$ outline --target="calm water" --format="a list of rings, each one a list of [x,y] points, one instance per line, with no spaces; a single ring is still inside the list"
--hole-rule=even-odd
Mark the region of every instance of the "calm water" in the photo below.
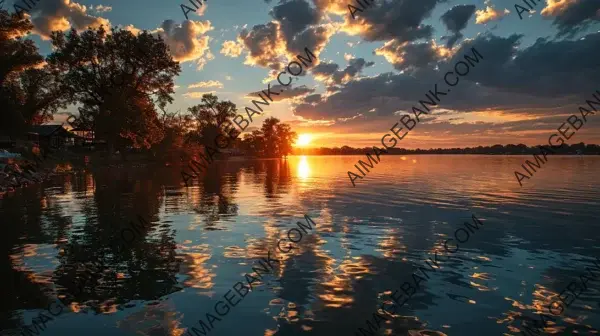
[[[474,214],[485,223],[456,254],[453,260],[442,264],[393,321],[381,327],[380,335],[519,335],[520,320],[535,318],[551,297],[580,275],[593,257],[599,256],[598,239],[600,157],[549,157],[548,163],[520,188],[513,174],[526,157],[472,156],[431,156],[382,157],[382,162],[353,188],[346,174],[359,157],[292,157],[287,160],[220,161],[211,173],[192,187],[183,187],[178,167],[120,167],[92,168],[23,190],[0,201],[2,264],[1,329],[13,331],[26,324],[58,296],[65,296],[76,280],[70,264],[99,257],[97,251],[109,251],[100,258],[110,269],[69,300],[70,309],[47,323],[40,335],[68,335],[79,331],[91,335],[181,335],[214,310],[215,303],[250,271],[255,261],[274,250],[280,237],[307,213],[317,224],[317,230],[303,238],[294,254],[278,255],[284,261],[276,273],[264,279],[206,335],[354,335],[391,291],[397,290],[446,238]],[[600,281],[590,281],[587,290],[579,296],[552,328],[558,334],[592,334],[591,328],[600,328]],[[154,225],[126,251],[111,250],[119,229],[139,214]],[[61,251],[66,243],[80,246],[83,252],[77,254]]]

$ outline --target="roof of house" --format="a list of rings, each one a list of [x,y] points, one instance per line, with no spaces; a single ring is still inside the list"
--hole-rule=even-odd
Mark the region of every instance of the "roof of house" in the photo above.
[[[31,131],[31,132],[36,133],[41,136],[49,136],[54,134],[58,132],[63,134],[64,135],[69,136],[69,132],[60,125],[39,125],[35,126],[32,126]]]

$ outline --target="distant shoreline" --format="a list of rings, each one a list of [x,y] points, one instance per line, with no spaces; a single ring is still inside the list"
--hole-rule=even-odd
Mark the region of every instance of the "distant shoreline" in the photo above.
[[[543,151],[540,146],[529,146],[522,144],[509,144],[507,145],[501,145],[483,146],[460,148],[441,148],[419,149],[410,149],[391,147],[383,149],[378,149],[379,154],[376,156],[391,155],[421,155],[425,154],[446,155],[458,155],[462,154],[475,155],[526,155],[539,154]],[[355,148],[347,146],[332,148],[294,148],[293,155],[361,155],[374,149],[370,147],[360,148]],[[559,146],[552,146],[552,155],[600,155],[600,145],[592,144],[586,144],[581,142],[570,145],[566,144]]]
[[[394,155],[392,156],[415,155],[482,155],[505,156],[515,156],[530,155],[533,153],[509,153],[505,154],[489,153],[394,153],[390,154],[385,154],[380,156],[388,155],[387,156]],[[317,154],[308,153],[304,154],[292,154],[288,156],[360,156],[365,154],[352,153],[350,154]],[[599,156],[600,153],[585,153],[581,154],[573,153],[562,153],[558,154],[552,154],[552,156]],[[241,158],[264,159],[270,159],[267,157],[250,157],[236,156]]]

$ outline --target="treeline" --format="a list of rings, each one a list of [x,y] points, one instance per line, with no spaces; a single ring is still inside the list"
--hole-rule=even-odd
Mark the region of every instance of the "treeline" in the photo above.
[[[79,32],[73,29],[67,33],[56,31],[51,34],[52,52],[45,57],[41,55],[33,41],[25,38],[33,28],[31,21],[16,14],[11,15],[5,10],[0,10],[0,130],[0,134],[22,139],[33,126],[49,122],[59,110],[71,105],[78,106],[78,115],[69,117],[68,121],[71,127],[93,131],[97,141],[105,143],[109,152],[124,151],[133,148],[156,157],[175,159],[196,154],[210,141],[212,147],[215,136],[226,131],[220,125],[236,116],[237,106],[229,101],[220,101],[216,95],[204,95],[200,104],[188,108],[186,114],[165,112],[164,108],[173,101],[174,77],[181,73],[180,63],[174,60],[167,45],[162,38],[145,31],[135,35],[129,31],[115,28],[108,32],[102,27]],[[251,155],[271,157],[284,156],[290,153],[296,135],[289,126],[274,118],[267,118],[260,129],[235,140],[230,147],[240,149]]]
[[[540,149],[536,146],[527,146],[523,144],[514,145],[511,144],[507,145],[502,145],[484,146],[461,148],[414,149],[392,148],[388,149],[388,155],[430,154],[477,154],[500,155],[515,155],[540,154]],[[344,146],[340,148],[308,148],[302,149],[296,148],[293,154],[300,155],[363,155],[367,152],[372,151],[371,147],[359,148],[353,148],[348,146]],[[559,155],[583,154],[586,155],[600,155],[600,146],[592,144],[587,145],[582,142],[580,143],[571,145],[565,144],[559,148],[551,148]]]

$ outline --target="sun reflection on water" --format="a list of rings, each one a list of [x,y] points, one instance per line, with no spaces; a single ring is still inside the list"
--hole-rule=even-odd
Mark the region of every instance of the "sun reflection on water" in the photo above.
[[[311,175],[311,169],[310,167],[306,156],[301,156],[300,162],[299,162],[297,174],[300,179],[304,181],[304,180],[308,179]]]

